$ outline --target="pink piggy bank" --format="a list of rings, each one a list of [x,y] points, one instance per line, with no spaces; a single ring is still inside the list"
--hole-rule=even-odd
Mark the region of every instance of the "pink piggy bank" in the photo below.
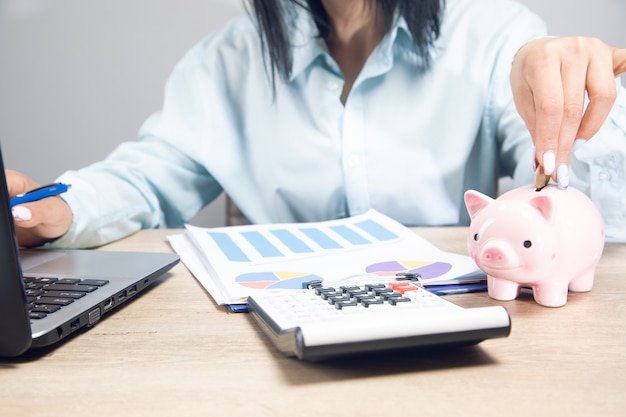
[[[495,200],[472,189],[466,192],[464,198],[471,221],[468,236],[468,248],[471,256],[488,277],[488,292],[490,297],[499,300],[512,300],[518,296],[521,287],[531,287],[536,302],[544,306],[558,307],[566,304],[568,291],[583,292],[592,290],[595,269],[604,248],[604,225],[598,210],[585,194],[571,187],[564,190],[550,184],[539,192],[532,186],[517,188],[505,193]]]

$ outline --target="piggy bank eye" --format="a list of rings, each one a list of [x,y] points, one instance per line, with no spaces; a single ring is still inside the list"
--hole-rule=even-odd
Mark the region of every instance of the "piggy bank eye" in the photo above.
[[[478,241],[479,239],[479,235],[477,232],[473,237],[474,241]]]
[[[529,240],[525,240],[523,244],[525,248],[530,248],[532,246],[532,242]]]

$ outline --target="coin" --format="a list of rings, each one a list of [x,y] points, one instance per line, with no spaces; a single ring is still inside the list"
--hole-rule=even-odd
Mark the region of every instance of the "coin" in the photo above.
[[[538,164],[534,177],[534,185],[536,189],[536,191],[540,191],[541,190],[546,186],[547,186],[550,180],[550,176],[549,176],[545,174],[542,166]]]

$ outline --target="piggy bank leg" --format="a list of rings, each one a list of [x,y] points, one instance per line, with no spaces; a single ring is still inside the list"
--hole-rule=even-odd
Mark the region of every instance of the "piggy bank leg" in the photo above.
[[[532,287],[534,299],[538,304],[549,307],[560,307],[566,304],[568,292],[568,287],[567,283],[563,283],[551,281],[546,282],[542,282]]]
[[[594,269],[590,269],[592,270],[583,274],[570,282],[569,286],[569,290],[576,292],[587,292],[592,290],[594,279]]]
[[[502,301],[507,301],[515,299],[519,294],[521,287],[519,283],[499,278],[489,276],[487,277],[488,285],[488,293],[491,298]]]

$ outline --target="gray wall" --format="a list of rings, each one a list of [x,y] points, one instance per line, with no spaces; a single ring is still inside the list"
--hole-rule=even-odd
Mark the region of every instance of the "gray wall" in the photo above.
[[[23,171],[42,183],[50,181],[66,169],[73,169],[101,159],[119,142],[134,139],[139,126],[148,115],[160,108],[163,85],[173,66],[186,50],[212,29],[226,20],[244,12],[241,0],[0,0],[0,137],[7,167]],[[596,35],[611,44],[626,47],[626,2],[619,0],[522,0],[548,22],[552,35]],[[209,226],[224,224],[224,199],[220,198],[194,219],[194,223]]]

